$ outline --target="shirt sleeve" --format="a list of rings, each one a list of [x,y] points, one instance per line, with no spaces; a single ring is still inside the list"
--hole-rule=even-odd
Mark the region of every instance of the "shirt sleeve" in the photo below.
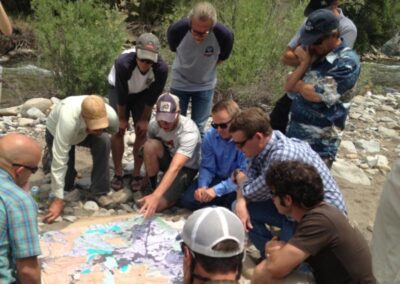
[[[357,37],[357,29],[354,23],[349,19],[347,19],[346,23],[340,31],[340,36],[342,39],[344,44],[349,47],[352,48],[353,48],[354,45]]]
[[[198,143],[200,139],[200,135],[198,131],[197,127],[192,131],[185,132],[180,135],[182,136],[178,138],[178,147],[176,152],[186,156],[187,157],[191,159],[196,149]]]
[[[296,33],[289,42],[288,45],[289,48],[294,49],[299,45],[299,41],[301,32],[304,26],[304,23],[297,31]]]
[[[199,173],[198,183],[199,187],[208,187],[215,176],[216,170],[216,161],[215,156],[212,145],[211,137],[211,133],[207,132],[202,142],[201,151],[201,163]]]
[[[146,102],[145,102],[147,106],[153,107],[153,106],[156,102],[158,98],[161,94],[164,89],[167,78],[168,72],[168,67],[166,63],[162,60],[160,56],[159,55],[158,62],[153,66],[153,70],[155,78],[154,82],[151,83],[149,87],[149,95],[145,97]]]
[[[110,106],[107,104],[106,103],[106,107],[109,123],[109,125],[107,129],[107,132],[113,135],[114,134],[118,132],[119,128],[119,120],[115,110]]]
[[[8,220],[11,221],[8,223],[9,231],[9,242],[17,259],[41,255],[41,252],[39,242],[39,236],[37,220],[37,207],[32,198],[27,195],[25,199],[20,202],[16,205],[9,207],[9,216]]]
[[[129,92],[128,84],[129,76],[132,74],[129,70],[129,65],[127,61],[128,60],[128,56],[133,56],[133,53],[128,53],[126,54],[121,54],[116,61],[114,67],[115,65],[115,87],[117,94],[118,101],[118,105],[126,105]]]
[[[189,22],[187,18],[184,18],[170,25],[167,31],[167,39],[169,47],[171,51],[176,52],[177,49],[180,43],[186,34],[186,33],[190,31],[190,29]]]
[[[219,61],[223,61],[229,58],[233,48],[234,38],[234,34],[226,27],[222,24],[218,23],[214,26],[213,31],[220,47],[220,53],[218,59]]]

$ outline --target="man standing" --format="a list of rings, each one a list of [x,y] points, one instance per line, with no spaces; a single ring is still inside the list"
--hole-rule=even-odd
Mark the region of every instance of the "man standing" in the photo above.
[[[315,168],[307,164],[296,161],[281,161],[271,166],[266,175],[267,183],[271,190],[273,201],[279,213],[292,217],[298,223],[294,234],[287,243],[274,239],[266,244],[266,258],[256,267],[252,283],[287,283],[286,281],[298,279],[295,283],[321,283],[327,284],[350,283],[377,283],[372,272],[371,254],[367,243],[359,231],[350,225],[346,217],[336,208],[324,202],[324,196],[323,183],[319,174]],[[316,282],[314,282],[310,273],[292,272],[304,261],[309,264],[312,270]]]
[[[217,80],[217,65],[227,59],[232,51],[233,43],[233,33],[220,23],[217,23],[217,13],[215,7],[211,4],[207,2],[201,2],[196,4],[189,14],[187,18],[177,21],[170,26],[167,32],[167,38],[171,51],[176,52],[176,56],[173,63],[172,72],[171,92],[179,97],[180,101],[181,113],[186,116],[190,100],[192,104],[192,118],[197,125],[203,137],[205,126],[211,110],[213,98],[214,90]]]
[[[281,228],[281,239],[288,240],[293,233],[293,222],[289,221],[285,216],[278,213],[271,198],[271,189],[266,183],[265,178],[265,174],[273,163],[277,161],[288,161],[292,160],[301,161],[315,167],[322,178],[325,196],[325,200],[338,208],[346,215],[346,209],[342,195],[336,183],[329,170],[319,156],[310,147],[307,143],[296,139],[292,139],[288,138],[279,131],[272,131],[269,121],[264,111],[258,108],[250,108],[239,113],[233,120],[229,129],[231,133],[233,141],[240,150],[249,158],[247,170],[243,173],[241,172],[236,175],[235,179],[239,187],[237,193],[236,212],[249,232],[249,236],[254,245],[258,248],[263,256],[264,246],[266,241],[272,239],[272,233],[266,229],[265,224],[275,226]]]
[[[147,218],[158,212],[174,205],[180,198],[182,194],[187,188],[197,173],[200,161],[200,146],[201,140],[199,130],[193,121],[189,118],[180,115],[179,108],[179,100],[176,96],[169,93],[165,93],[159,97],[156,106],[156,119],[150,122],[148,133],[149,138],[145,143],[143,149],[144,162],[148,178],[153,192],[137,201],[141,206],[140,212]],[[157,184],[157,175],[160,170],[165,172],[159,184]]]
[[[320,9],[329,9],[337,18],[338,16],[339,24],[338,31],[343,42],[347,47],[353,48],[357,35],[357,29],[354,23],[350,19],[345,16],[339,6],[339,0],[311,0],[304,11],[304,14],[307,18],[313,11]],[[288,121],[288,115],[292,101],[288,94],[286,94],[277,101],[273,110],[270,115],[271,125],[274,130],[279,130],[285,134]],[[296,67],[300,64],[298,54],[306,53],[305,47],[301,46],[299,42],[300,35],[305,26],[305,22],[290,41],[287,48],[283,54],[281,59],[282,63],[289,66]]]
[[[37,171],[41,155],[41,149],[40,145],[30,138],[20,134],[13,133],[0,138],[0,283],[33,283],[37,284],[40,283],[40,268],[37,256],[41,254],[39,243],[39,236],[37,224],[37,205],[27,191],[29,185],[28,180],[31,175]]]
[[[307,51],[302,54],[299,58],[300,63],[293,73],[288,76],[285,88],[286,92],[290,92],[294,94],[289,116],[289,122],[286,133],[288,137],[294,137],[308,142],[313,149],[323,158],[329,168],[334,160],[340,143],[350,105],[349,103],[353,97],[352,90],[358,79],[360,72],[360,63],[358,55],[350,48],[345,46],[340,38],[340,34],[338,30],[339,22],[337,18],[331,11],[323,9],[312,12],[307,20],[299,41],[302,45],[307,47]],[[314,54],[320,57],[316,62],[311,62]]]
[[[202,142],[201,161],[199,176],[189,187],[185,192],[181,200],[181,205],[186,208],[193,210],[213,205],[222,206],[230,209],[232,203],[236,198],[236,186],[231,177],[233,172],[238,169],[244,171],[246,167],[246,162],[244,154],[237,149],[231,138],[229,131],[229,126],[234,116],[238,114],[240,110],[238,104],[231,99],[225,99],[216,103],[212,109],[212,120],[211,127],[206,133]]]
[[[116,110],[119,118],[119,130],[117,134],[113,135],[111,147],[115,174],[111,182],[111,187],[116,190],[122,189],[124,185],[123,180],[122,158],[124,151],[124,141],[123,137],[128,126],[129,117],[131,113],[134,124],[135,132],[136,136],[133,148],[134,164],[133,172],[129,185],[132,191],[141,190],[143,178],[140,174],[140,170],[143,161],[139,154],[139,150],[145,141],[150,117],[152,109],[157,99],[161,94],[164,88],[167,77],[168,69],[166,64],[159,55],[160,45],[158,38],[154,34],[148,33],[144,33],[137,39],[135,48],[126,51],[121,54],[116,61],[108,77],[110,105]]]
[[[104,195],[109,192],[109,170],[110,138],[108,133],[113,134],[118,131],[118,118],[114,110],[108,105],[106,105],[101,97],[94,95],[88,96],[75,96],[69,97],[59,102],[48,116],[46,133],[45,137],[50,156],[49,162],[51,165],[51,185],[54,198],[44,219],[45,222],[53,222],[62,212],[64,205],[64,191],[72,191],[77,173],[74,167],[75,161],[75,145],[89,147],[90,149],[93,161],[93,168],[91,178],[91,193],[97,196]]]
[[[183,255],[184,284],[217,283],[229,283],[233,284],[238,283],[241,275],[242,262],[244,257],[245,241],[245,232],[243,226],[237,216],[227,209],[220,207],[210,207],[195,211],[192,215],[190,215],[185,223],[182,234],[183,243],[181,243]]]

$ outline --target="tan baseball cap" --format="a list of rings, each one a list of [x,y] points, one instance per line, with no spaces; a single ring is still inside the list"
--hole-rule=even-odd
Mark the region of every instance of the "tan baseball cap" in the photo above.
[[[86,124],[88,129],[92,130],[103,129],[109,127],[109,123],[105,105],[104,101],[100,96],[94,95],[88,95],[83,101],[81,107],[81,114]]]

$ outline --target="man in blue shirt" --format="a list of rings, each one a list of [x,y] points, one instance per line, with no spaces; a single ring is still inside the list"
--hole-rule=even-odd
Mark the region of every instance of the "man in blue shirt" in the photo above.
[[[226,99],[218,102],[212,107],[212,117],[213,121],[211,124],[212,128],[207,131],[202,142],[201,161],[199,176],[188,188],[181,199],[181,205],[186,208],[194,210],[213,205],[222,206],[229,208],[236,197],[236,184],[232,181],[231,176],[234,170],[238,169],[243,170],[247,167],[244,154],[235,147],[228,129],[233,117],[239,113],[240,109],[236,102],[230,99]]]
[[[27,191],[29,187],[28,178],[37,171],[41,155],[41,146],[28,137],[20,134],[13,133],[0,138],[0,283],[40,283],[40,268],[37,256],[41,254],[39,243],[39,237],[37,223],[37,205]]]
[[[288,127],[286,131],[287,137],[294,137],[308,142],[312,147],[330,167],[336,155],[341,139],[350,105],[350,101],[353,96],[352,90],[358,79],[360,72],[360,62],[357,54],[342,42],[338,28],[339,24],[338,18],[330,11],[325,9],[320,9],[310,14],[303,29],[299,40],[301,45],[307,47],[307,51],[299,57],[300,65],[288,76],[284,91],[290,92],[293,97],[293,103],[290,110]],[[319,59],[315,60],[313,55],[317,55]]]

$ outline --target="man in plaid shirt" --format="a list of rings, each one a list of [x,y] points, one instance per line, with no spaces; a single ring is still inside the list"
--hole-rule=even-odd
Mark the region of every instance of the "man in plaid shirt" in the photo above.
[[[298,139],[288,138],[279,131],[273,131],[265,112],[258,108],[251,108],[243,111],[233,119],[229,130],[236,145],[248,157],[248,167],[245,173],[239,171],[234,178],[238,185],[236,206],[235,211],[249,232],[249,237],[254,244],[264,256],[264,244],[273,237],[272,233],[266,229],[266,224],[281,228],[280,238],[286,242],[293,233],[293,222],[277,212],[271,197],[271,192],[266,183],[265,175],[270,166],[277,161],[300,161],[315,167],[322,178],[324,189],[324,200],[340,209],[343,213],[347,214],[343,196],[329,170],[317,153],[312,150],[308,144]]]

